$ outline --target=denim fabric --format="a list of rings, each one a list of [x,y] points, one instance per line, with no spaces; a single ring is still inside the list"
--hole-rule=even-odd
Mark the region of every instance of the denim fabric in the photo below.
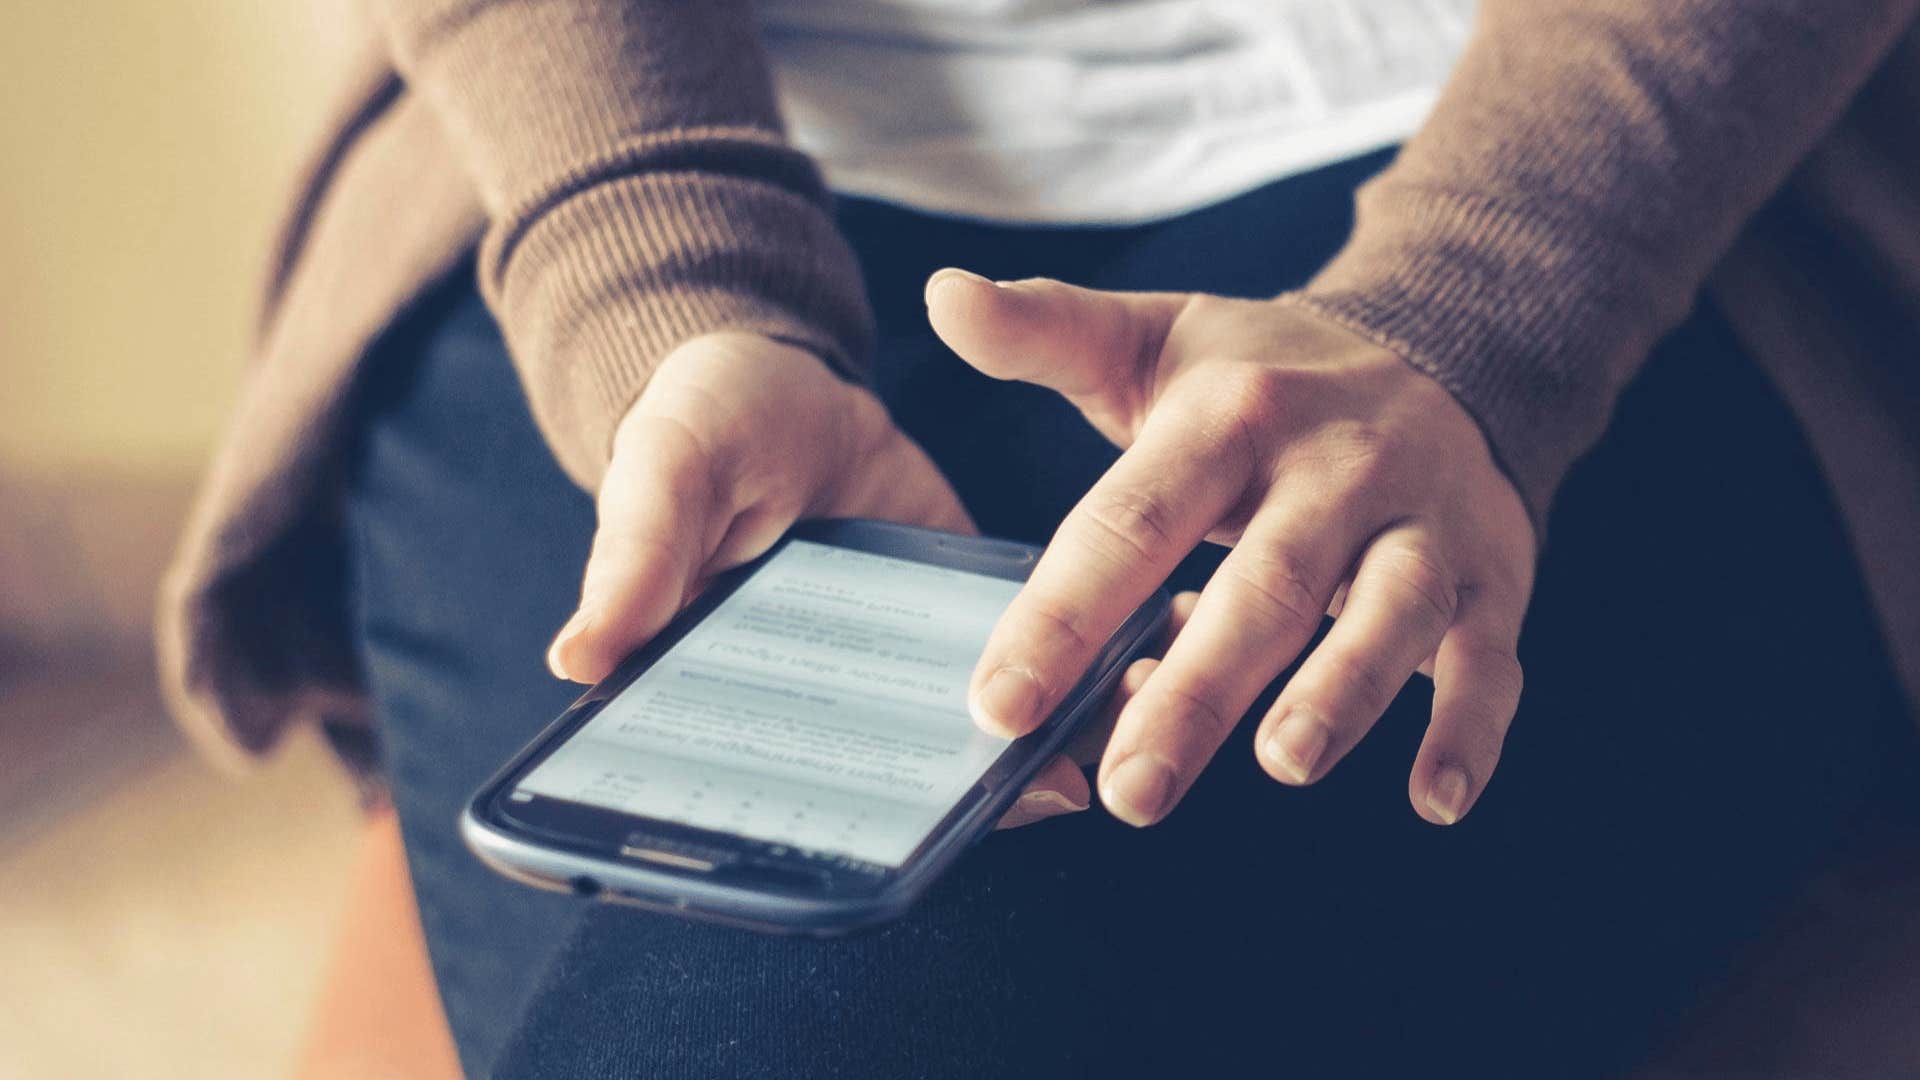
[[[1431,698],[1417,678],[1361,747],[1320,786],[1298,792],[1265,779],[1241,730],[1168,823],[1138,832],[1094,811],[993,837],[968,856],[909,918],[881,930],[832,941],[778,939],[548,896],[492,876],[462,850],[453,825],[464,798],[573,696],[543,672],[541,651],[573,601],[593,515],[541,446],[497,331],[464,276],[426,303],[382,345],[370,375],[348,505],[361,648],[436,972],[467,1071],[513,1077],[820,1077],[1603,1075],[1644,1054],[1911,767],[1913,738],[1821,478],[1790,418],[1709,309],[1673,335],[1627,395],[1607,440],[1566,483],[1521,652],[1530,683],[1499,774],[1467,823],[1444,831],[1418,821],[1407,804],[1406,777]],[[1094,286],[1268,295],[1303,281],[1345,237],[1353,188],[1385,160],[1376,154],[1161,224],[1121,229],[1010,229],[931,217],[870,202],[846,202],[840,220],[862,258],[882,329],[876,384],[903,426],[930,450],[987,532],[1041,541],[1114,454],[1052,394],[978,377],[927,331],[920,284],[939,265],[958,264],[1000,279],[1047,274]],[[1199,583],[1218,554],[1200,553],[1178,579]]]

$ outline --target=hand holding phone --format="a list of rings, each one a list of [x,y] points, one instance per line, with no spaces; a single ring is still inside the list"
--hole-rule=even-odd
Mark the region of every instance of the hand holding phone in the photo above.
[[[799,525],[759,560],[722,576],[647,646],[587,694],[475,798],[462,825],[469,842],[490,865],[522,880],[763,929],[831,933],[899,915],[969,844],[983,836],[1112,691],[1128,663],[1150,644],[1167,615],[1167,597],[1158,592],[1120,628],[1074,690],[1033,733],[1012,741],[978,730],[966,712],[966,679],[990,632],[1037,558],[1032,547],[875,522],[841,521]]]
[[[597,484],[599,518],[576,611],[552,641],[547,661],[556,676],[587,684],[601,681],[627,656],[655,635],[713,575],[757,557],[802,516],[875,518],[960,533],[973,533],[972,522],[939,468],[897,427],[873,392],[843,378],[806,349],[751,333],[725,331],[689,339],[662,359],[613,436],[611,458]],[[1022,824],[1086,807],[1092,798],[1087,778],[1068,760],[1045,767],[1004,823]]]

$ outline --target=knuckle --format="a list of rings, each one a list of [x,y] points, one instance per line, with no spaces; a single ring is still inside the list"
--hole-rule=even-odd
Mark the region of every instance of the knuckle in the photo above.
[[[896,436],[897,430],[883,402],[872,392],[860,387],[836,387],[841,399],[841,422],[834,427],[855,437],[860,449],[865,451]]]
[[[1335,426],[1323,434],[1319,449],[1328,470],[1345,491],[1370,494],[1388,488],[1397,478],[1397,457],[1395,445],[1390,437],[1369,424],[1350,422]]]
[[[710,494],[716,479],[716,457],[705,438],[683,419],[669,415],[654,417],[635,432],[630,442],[621,448],[623,452],[634,454],[650,474],[649,482],[655,483],[676,500]]]
[[[1232,418],[1242,427],[1255,432],[1267,432],[1277,427],[1288,410],[1289,392],[1295,380],[1290,372],[1283,368],[1262,364],[1241,364],[1231,377],[1223,378],[1211,391],[1212,403],[1217,411]]]
[[[1387,706],[1398,693],[1405,680],[1389,675],[1378,656],[1358,655],[1347,652],[1332,652],[1324,661],[1333,684],[1341,688],[1341,696],[1354,703],[1358,709],[1375,715]]]
[[[1266,549],[1244,544],[1222,567],[1222,571],[1231,575],[1229,583],[1251,606],[1254,617],[1282,632],[1308,630],[1320,624],[1324,609],[1316,576],[1308,570],[1306,561],[1285,549]]]
[[[1522,666],[1511,650],[1496,646],[1480,646],[1474,657],[1474,668],[1479,679],[1493,698],[1503,703],[1517,702],[1523,692],[1525,680]]]
[[[1483,599],[1506,620],[1517,624],[1524,614],[1532,586],[1533,565],[1531,558],[1514,559],[1478,559],[1466,575],[1476,599]]]
[[[1219,703],[1216,695],[1206,688],[1169,686],[1161,688],[1156,695],[1155,724],[1182,744],[1216,746],[1226,738],[1233,725],[1233,721]]]
[[[1117,561],[1157,563],[1173,548],[1174,540],[1171,526],[1172,515],[1162,498],[1151,492],[1135,489],[1107,492],[1085,504],[1085,519],[1100,536]]]
[[[1459,589],[1454,579],[1434,556],[1419,547],[1398,547],[1386,555],[1378,570],[1403,607],[1414,609],[1430,628],[1441,629],[1451,625],[1459,604]]]
[[[1083,656],[1092,650],[1091,637],[1080,625],[1078,620],[1065,605],[1047,598],[1038,598],[1027,608],[1025,623],[1028,635],[1038,647],[1037,653],[1042,656]],[[1047,684],[1051,676],[1045,671],[1033,671],[1034,675],[1049,692],[1055,688]]]
[[[1453,715],[1450,725],[1457,733],[1455,737],[1467,744],[1480,757],[1497,758],[1500,747],[1512,723],[1524,683],[1523,669],[1511,650],[1497,645],[1466,642],[1461,645],[1470,683],[1465,692],[1453,697],[1450,706]]]

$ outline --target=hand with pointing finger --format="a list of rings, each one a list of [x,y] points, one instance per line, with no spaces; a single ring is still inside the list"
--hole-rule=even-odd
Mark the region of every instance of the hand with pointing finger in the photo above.
[[[1266,772],[1285,783],[1309,784],[1324,776],[1361,739],[1416,670],[1428,670],[1435,681],[1433,714],[1409,781],[1415,812],[1435,824],[1454,824],[1470,809],[1494,770],[1522,685],[1515,649],[1535,570],[1535,537],[1519,495],[1500,472],[1477,425],[1447,391],[1388,351],[1296,304],[1201,295],[1097,292],[1047,280],[995,283],[955,269],[932,276],[925,291],[933,327],[958,355],[989,376],[1033,382],[1060,392],[1124,453],[1065,519],[1026,585],[998,624],[972,680],[971,705],[981,726],[1010,736],[1031,730],[1074,684],[1113,629],[1204,539],[1232,547],[1164,657],[1136,687],[1118,716],[1097,776],[1100,795],[1113,814],[1137,826],[1158,822],[1173,809],[1267,684],[1297,658],[1339,596],[1338,618],[1259,723],[1254,750]]]

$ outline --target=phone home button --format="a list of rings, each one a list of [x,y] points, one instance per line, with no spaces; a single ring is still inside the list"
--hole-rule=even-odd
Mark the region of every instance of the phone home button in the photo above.
[[[679,869],[706,872],[730,865],[739,859],[736,853],[722,849],[652,836],[642,833],[635,833],[628,836],[618,851],[623,857],[650,862]]]

